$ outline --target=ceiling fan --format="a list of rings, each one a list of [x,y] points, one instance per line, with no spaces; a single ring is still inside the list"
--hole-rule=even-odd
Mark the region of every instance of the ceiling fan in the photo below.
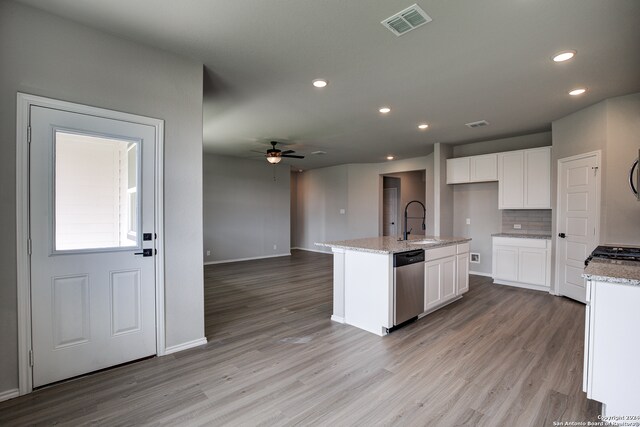
[[[284,158],[292,158],[303,159],[304,156],[297,155],[292,155],[296,151],[288,150],[282,151],[276,148],[277,141],[271,141],[272,148],[267,150],[265,156],[268,162],[272,164],[276,164],[280,162]]]

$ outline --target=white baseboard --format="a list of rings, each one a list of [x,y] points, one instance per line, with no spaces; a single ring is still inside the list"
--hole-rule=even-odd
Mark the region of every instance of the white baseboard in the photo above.
[[[214,261],[205,262],[204,265],[209,265],[236,262],[254,260],[271,258],[287,256],[291,256],[291,252],[287,253],[278,254],[270,255],[253,257],[241,258],[224,260]]]
[[[1,392],[0,393],[0,402],[14,398],[20,396],[19,389],[11,389]]]
[[[294,247],[296,248],[291,248],[293,251],[293,249],[311,252],[327,254],[331,255],[331,252],[327,252],[326,250],[314,249],[307,248],[301,247]],[[328,249],[330,249],[329,247]]]
[[[509,286],[540,291],[549,292],[549,287],[545,286],[538,285],[528,284],[517,282],[508,281],[496,279],[494,279],[494,284],[504,285]]]
[[[336,316],[337,315],[332,315],[331,318],[331,320],[336,322],[344,324],[345,322],[345,321],[344,317]]]
[[[167,347],[164,354],[166,355],[193,348],[207,344],[207,339],[204,337],[199,339],[180,344],[173,346]]]
[[[475,271],[471,271],[470,269],[469,274],[470,274],[482,276],[489,277],[493,277],[491,273],[487,273]]]

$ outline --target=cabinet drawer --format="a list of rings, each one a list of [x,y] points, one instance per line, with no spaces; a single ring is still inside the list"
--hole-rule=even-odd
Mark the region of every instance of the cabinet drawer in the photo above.
[[[524,237],[522,238],[500,237],[493,237],[493,245],[502,246],[512,246],[532,248],[536,248],[547,249],[549,240],[547,239],[532,239]]]
[[[457,245],[457,254],[461,254],[469,252],[469,243],[463,243]]]
[[[449,246],[431,249],[427,249],[425,252],[425,261],[429,261],[450,256],[456,255],[456,245]]]

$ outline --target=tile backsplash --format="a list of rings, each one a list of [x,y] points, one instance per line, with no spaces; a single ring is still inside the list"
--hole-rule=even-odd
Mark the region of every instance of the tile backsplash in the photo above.
[[[502,210],[502,233],[519,233],[533,235],[550,235],[552,228],[552,210],[548,209],[541,209],[537,210]],[[522,229],[515,229],[513,224],[520,224]]]

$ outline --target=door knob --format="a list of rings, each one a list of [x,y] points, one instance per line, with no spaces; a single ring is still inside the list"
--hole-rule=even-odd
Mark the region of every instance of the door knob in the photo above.
[[[566,238],[566,234],[564,233],[560,233],[557,235],[561,238]]]
[[[151,257],[153,254],[153,249],[143,249],[143,251],[141,252],[134,253],[134,255],[141,255],[144,257]]]

